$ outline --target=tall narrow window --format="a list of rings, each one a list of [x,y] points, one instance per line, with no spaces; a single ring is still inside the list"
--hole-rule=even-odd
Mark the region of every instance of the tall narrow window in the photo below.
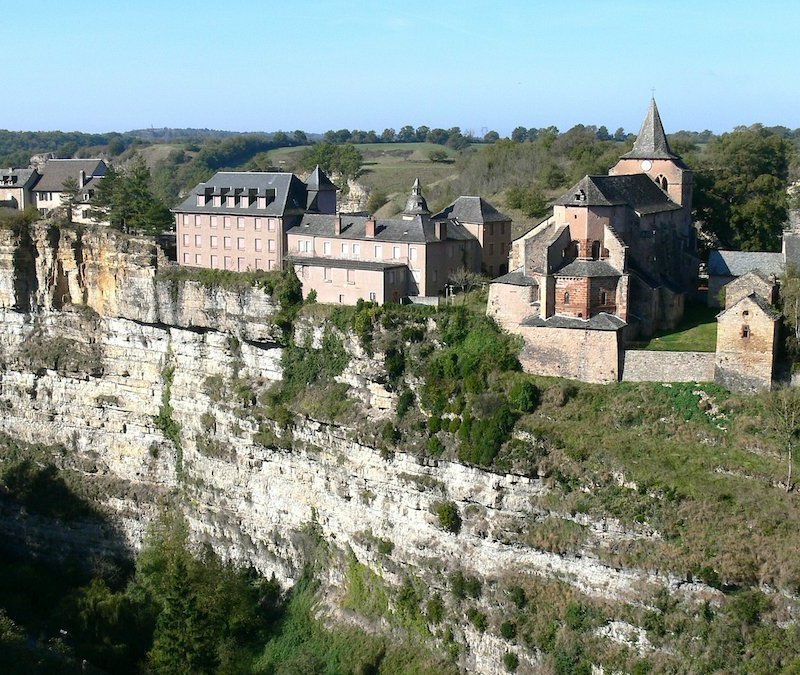
[[[745,339],[749,338],[751,333],[748,325],[743,325],[741,329],[741,336],[744,340]]]
[[[565,292],[563,298],[563,304],[565,305],[569,305],[570,303],[570,294],[569,292]]]

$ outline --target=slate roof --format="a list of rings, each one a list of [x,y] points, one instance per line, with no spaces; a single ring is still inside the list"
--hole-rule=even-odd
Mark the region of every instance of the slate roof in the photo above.
[[[612,331],[616,331],[627,325],[625,321],[614,315],[602,312],[588,319],[574,317],[561,315],[556,314],[546,319],[536,316],[530,316],[525,318],[520,324],[524,326],[539,327],[562,328],[575,329]]]
[[[318,164],[305,182],[310,191],[335,191],[338,189],[335,185],[321,169]]]
[[[406,203],[403,213],[405,215],[430,215],[427,203],[421,191],[420,180],[416,178],[412,188],[412,191]]]
[[[634,174],[630,175],[598,176],[586,176],[553,203],[558,205],[573,206],[613,206],[626,205],[643,214],[681,209],[679,205],[671,201],[667,194],[646,174]]]
[[[532,277],[525,275],[521,268],[517,270],[495,278],[490,281],[491,284],[498,283],[520,286],[539,286],[538,282]]]
[[[286,258],[293,264],[297,264],[318,267],[353,269],[377,271],[408,267],[405,263],[380,262],[376,261],[365,261],[349,259],[317,257],[308,257],[293,255]]]
[[[754,292],[744,297],[733,305],[717,314],[717,318],[719,318],[738,307],[744,301],[749,300],[755,303],[767,316],[769,318],[774,321],[780,318],[780,314],[768,301],[758,294]]]
[[[33,190],[38,192],[43,191],[49,191],[58,192],[62,191],[65,180],[70,177],[78,179],[80,171],[84,171],[87,179],[105,176],[107,166],[103,160],[95,159],[49,159],[39,171],[42,175],[38,182],[34,186]]]
[[[432,220],[454,219],[461,223],[476,224],[481,224],[497,222],[507,222],[512,219],[508,216],[501,213],[491,204],[481,197],[471,196],[460,196],[439,213],[432,216]]]
[[[217,172],[211,179],[198,185],[189,194],[185,201],[175,208],[173,212],[227,214],[236,215],[252,215],[283,216],[289,209],[306,209],[306,185],[293,174],[286,172]],[[248,206],[239,206],[229,207],[224,204],[218,207],[208,204],[198,207],[196,196],[203,193],[206,188],[211,188],[213,194],[220,194],[223,189],[256,189],[258,195],[270,194],[274,189],[275,199],[268,202],[265,209],[259,209],[256,199]]]
[[[564,267],[555,272],[555,276],[584,277],[621,277],[621,272],[605,261],[597,260],[583,260],[577,259],[567,263]]]
[[[5,187],[22,188],[26,187],[31,183],[38,179],[39,174],[33,168],[21,168],[19,169],[9,168],[0,170],[0,187]]]
[[[357,239],[373,241],[425,243],[439,241],[435,236],[434,223],[426,216],[418,215],[408,220],[396,219],[377,219],[375,237],[366,237],[366,223],[369,218],[364,216],[341,214],[341,231],[339,235],[335,234],[336,215],[320,214],[305,214],[299,223],[287,229],[287,235],[305,235],[347,239]],[[447,239],[460,240],[475,240],[475,237],[462,226],[449,221],[446,226]]]
[[[678,160],[677,156],[672,152],[667,139],[655,101],[651,99],[647,114],[635,142],[632,150],[625,154],[620,158],[649,159],[667,159]]]
[[[782,253],[714,250],[709,253],[708,266],[708,275],[713,276],[731,276],[738,277],[749,271],[758,270],[767,275],[773,274],[777,276],[782,275],[784,264]]]

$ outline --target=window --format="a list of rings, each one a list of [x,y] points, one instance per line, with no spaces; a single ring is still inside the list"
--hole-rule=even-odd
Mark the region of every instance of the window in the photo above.
[[[393,259],[397,260],[400,259],[400,247],[398,246],[393,246],[392,251],[392,255]]]
[[[245,248],[245,238],[241,237],[237,237],[237,249],[240,250],[244,250]]]
[[[563,298],[563,304],[565,305],[569,305],[570,303],[570,294],[569,292],[565,292]]]
[[[346,257],[349,253],[349,247],[347,243],[342,243],[341,246],[341,255]]]
[[[210,244],[211,248],[217,248],[218,246],[218,236],[214,235],[213,234],[210,238]]]
[[[213,206],[218,207],[222,206],[221,205],[221,196],[217,195],[216,195],[214,196],[213,197]]]
[[[194,222],[195,226],[197,227],[201,225],[201,223],[202,219],[200,215],[195,215]]]
[[[195,235],[194,239],[196,248],[197,247],[201,247],[202,245],[202,236],[200,235]]]
[[[276,220],[271,218],[269,219],[268,220],[268,230],[271,231],[275,231],[276,227]]]
[[[262,230],[262,219],[260,218],[255,218],[254,225],[254,229],[258,231]]]
[[[750,329],[748,325],[743,325],[741,329],[741,336],[744,340],[749,338],[751,334]]]
[[[607,305],[609,301],[609,295],[607,290],[601,290],[600,293],[600,304],[603,305]]]
[[[308,267],[306,266],[301,266],[300,270],[300,274],[301,278],[307,278],[308,276]]]
[[[245,220],[244,217],[237,217],[237,229],[244,229],[245,224]]]
[[[410,247],[409,250],[409,258],[412,262],[417,260],[417,249],[414,247]]]
[[[227,236],[224,239],[223,244],[225,249],[230,249],[231,247],[232,242],[231,237]]]
[[[233,269],[232,268],[232,258],[229,256],[225,256],[224,259],[224,269],[229,270]]]
[[[183,223],[184,225],[188,225],[189,223],[189,216],[188,214],[184,214],[183,217]],[[43,201],[43,194],[39,194]]]
[[[186,265],[187,264],[190,262],[190,254],[188,253],[184,253],[183,256],[183,261]]]
[[[262,262],[260,258],[256,258],[255,261],[255,270],[262,269]]]
[[[353,257],[357,258],[360,257],[360,244],[354,242],[352,251]]]
[[[195,264],[200,265],[201,263],[201,254],[195,254]]]
[[[369,299],[371,302],[375,302],[377,298],[376,297],[376,293],[374,292],[370,292],[369,295]]]
[[[256,240],[255,238],[255,251],[259,252],[262,251],[262,240],[257,238]]]
[[[332,272],[331,268],[323,268],[323,277],[325,282],[332,282]]]
[[[210,266],[215,269],[219,267],[219,257],[216,255],[211,255],[210,258]]]
[[[332,255],[331,254],[331,243],[330,241],[326,241],[324,242],[323,243],[323,255],[328,256]]]
[[[339,297],[339,304],[344,304],[344,295],[341,294],[337,297]]]
[[[375,259],[381,260],[383,256],[382,255],[382,246],[378,245],[374,245],[374,255]]]
[[[210,219],[210,224],[211,228],[217,228],[218,226],[218,217],[216,216],[211,216]]]
[[[591,256],[594,261],[600,258],[600,243],[597,239],[591,243]]]
[[[276,244],[275,240],[271,239],[269,240],[268,241],[268,251],[271,252],[275,252],[276,248]]]
[[[353,269],[348,269],[346,279],[348,284],[354,284],[355,282],[355,270]]]
[[[229,207],[234,207],[235,205],[235,196],[231,195],[230,195],[226,197],[226,206]]]
[[[269,260],[268,261],[268,270],[273,270],[275,265],[275,261],[271,259]]]
[[[231,219],[229,216],[225,216],[224,219],[223,225],[225,229],[230,229],[231,227]]]
[[[190,243],[190,235],[186,234],[183,234],[182,242],[183,240],[183,245],[188,246]]]
[[[310,245],[310,241],[308,240],[300,240],[298,243],[298,250],[301,252],[309,252]]]
[[[240,257],[238,258],[237,259],[237,270],[241,272],[246,270],[247,269],[245,261],[245,259],[241,257]]]
[[[743,318],[744,317],[748,317],[749,316],[749,312],[748,310],[744,310],[742,313]]]

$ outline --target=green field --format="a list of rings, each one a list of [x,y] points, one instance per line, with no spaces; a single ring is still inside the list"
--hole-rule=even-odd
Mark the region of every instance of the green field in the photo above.
[[[714,352],[716,348],[717,322],[715,318],[718,310],[699,303],[687,304],[683,320],[675,330],[666,332],[657,333],[648,342],[632,345],[633,348],[655,351],[687,351]]]

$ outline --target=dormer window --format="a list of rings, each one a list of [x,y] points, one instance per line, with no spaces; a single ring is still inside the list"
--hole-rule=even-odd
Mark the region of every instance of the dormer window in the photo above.
[[[202,194],[197,194],[196,197],[196,205],[199,206],[204,206],[205,204],[205,196]]]

